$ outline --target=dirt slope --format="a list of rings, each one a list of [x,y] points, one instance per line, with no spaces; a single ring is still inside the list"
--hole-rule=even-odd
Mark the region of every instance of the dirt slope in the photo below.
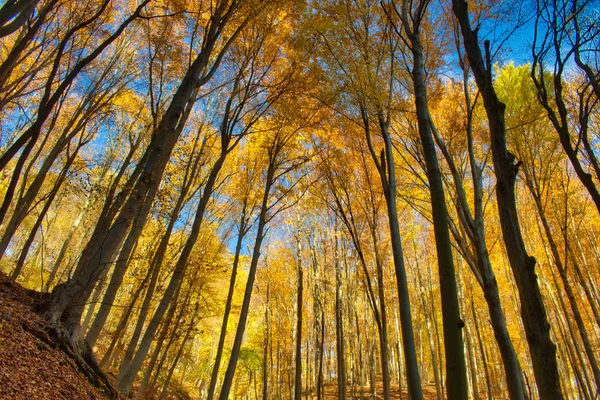
[[[47,399],[55,400],[64,399],[108,399],[101,390],[93,386],[78,368],[74,360],[58,348],[57,344],[45,333],[43,320],[30,310],[37,294],[9,281],[5,274],[0,273],[0,399],[28,400]]]

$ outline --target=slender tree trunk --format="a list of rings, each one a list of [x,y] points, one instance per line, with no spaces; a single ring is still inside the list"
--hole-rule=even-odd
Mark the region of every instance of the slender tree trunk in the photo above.
[[[177,307],[177,299],[179,298],[181,287],[178,287],[173,297],[173,300],[169,307],[164,320],[158,337],[157,344],[153,352],[150,360],[144,372],[144,377],[136,396],[138,398],[144,395],[149,383],[161,350],[163,345],[164,345],[171,322],[175,315]],[[153,338],[146,338],[145,335],[140,347],[145,343],[144,339],[151,342]],[[119,377],[124,369],[122,364]],[[125,369],[129,366],[128,364]]]
[[[338,399],[342,400],[346,400],[346,389],[347,381],[345,355],[345,346],[344,344],[346,339],[344,330],[342,304],[342,282],[341,269],[338,252],[338,240],[336,236],[335,241],[335,246],[336,290],[335,304],[336,326],[336,343],[337,365],[337,373]]]
[[[80,147],[78,147],[70,157],[66,161],[59,175],[50,192],[42,209],[29,233],[28,237],[21,250],[21,253],[11,276],[11,280],[16,280],[22,270],[29,252],[29,250],[34,241],[38,231],[61,187],[67,177],[68,172],[74,161]]]
[[[270,324],[269,311],[270,289],[270,283],[271,282],[267,281],[266,291],[265,312],[265,337],[264,341],[263,364],[263,375],[262,400],[268,400],[269,396],[268,395],[269,391],[268,382],[269,369],[268,368],[268,359],[270,344],[271,343],[270,338]]]
[[[399,304],[404,350],[405,363],[407,371],[407,381],[410,400],[421,400],[423,397],[416,354],[409,295],[401,238],[396,203],[396,180],[392,141],[388,130],[390,121],[384,121],[380,115],[380,127],[384,142],[384,149],[381,153],[381,159],[377,155],[373,147],[369,130],[369,121],[363,108],[363,116],[370,152],[379,172],[386,201],[392,246],[392,252],[394,263],[397,287],[398,287]]]
[[[324,400],[324,375],[323,366],[324,362],[325,328],[325,323],[323,306],[322,305],[319,307],[320,315],[320,327],[318,343],[319,349],[318,353],[317,378],[317,400]]]
[[[478,42],[477,33],[471,29],[467,5],[464,0],[453,0],[453,9],[460,25],[466,51],[477,85],[481,93],[489,122],[493,163],[497,180],[496,191],[497,203],[503,237],[511,266],[519,292],[522,317],[529,346],[540,397],[549,400],[563,400],[556,357],[556,347],[550,336],[550,329],[541,293],[538,286],[535,269],[536,259],[527,253],[519,224],[515,196],[515,186],[519,163],[515,164],[515,157],[507,150],[504,115],[505,105],[497,98],[493,85],[489,52],[489,42],[486,42],[486,62],[484,62]]]
[[[207,71],[213,51],[222,32],[237,5],[236,0],[231,4],[225,1],[219,1],[216,6],[205,35],[202,49],[187,71],[185,76],[176,91],[154,134],[144,156],[143,170],[124,206],[112,224],[106,223],[98,225],[105,226],[88,243],[83,253],[75,275],[67,282],[56,287],[49,302],[43,311],[46,317],[55,325],[63,325],[72,342],[77,343],[80,338],[80,328],[79,324],[82,306],[89,296],[91,288],[100,270],[112,260],[135,218],[142,220],[147,216],[139,214],[146,203],[152,203],[154,197],[145,195],[149,193],[154,194],[161,180],[170,155],[191,111],[198,89],[212,77],[229,45],[227,45],[220,51],[212,67]],[[179,265],[174,276],[176,281],[182,277],[186,265]],[[166,296],[165,302],[169,302],[177,282],[173,282],[173,286]],[[187,259],[193,245],[191,242],[183,259]],[[121,386],[128,392],[130,384],[125,383]],[[132,381],[135,374],[132,370],[128,376]],[[137,367],[135,372],[143,360],[136,360]],[[234,39],[239,29],[232,34]],[[158,324],[155,320],[155,330]]]
[[[257,232],[245,290],[238,325],[230,358],[221,389],[219,400],[227,400],[230,392],[241,347],[243,336],[246,326],[251,298],[263,240],[268,219],[267,213],[269,208],[268,203],[270,192],[275,178],[275,166],[270,164],[267,171],[265,186],[258,222]]]
[[[225,140],[223,144],[225,146],[212,168],[203,191],[189,237],[188,238],[176,265],[168,286],[147,328],[139,348],[131,362],[126,368],[122,368],[115,382],[116,387],[125,395],[129,393],[132,384],[150,348],[154,335],[167,308],[171,301],[176,290],[181,284],[184,274],[187,269],[189,257],[198,238],[206,209],[213,192],[217,177],[222,167],[228,152],[227,146],[230,144]]]
[[[301,260],[300,248],[298,244],[297,249],[298,254],[297,259],[297,314],[296,337],[295,362],[295,368],[294,373],[295,377],[294,392],[294,400],[302,400],[302,356],[301,352],[302,346],[302,324],[303,302],[303,273]]]
[[[180,346],[168,372],[167,377],[165,378],[159,399],[165,398],[167,390],[175,369],[177,365],[185,347],[195,326],[196,321],[194,320],[199,310],[200,302],[198,302],[195,310],[192,315],[192,320],[187,330]]]
[[[533,185],[532,179],[527,179],[527,185],[534,199],[540,220],[553,257],[554,264],[557,268],[576,324],[579,332],[584,349],[594,376],[596,391],[600,393],[600,371],[596,357],[592,346],[572,288],[567,276],[566,263],[568,260],[568,254],[565,255],[565,264],[563,264],[557,245],[552,234],[552,230],[546,216],[540,195]],[[568,251],[568,239],[566,230],[567,226],[561,227],[564,234],[565,248],[567,254]],[[575,342],[577,338],[573,338]]]
[[[248,198],[246,197],[243,202],[242,212],[240,218],[238,238],[236,245],[229,286],[220,334],[217,349],[210,380],[207,396],[207,400],[212,400],[217,382],[227,330],[228,321],[232,305],[238,266],[244,237],[248,230],[247,203]]]
[[[462,334],[464,323],[460,316],[457,288],[450,235],[448,227],[448,216],[442,179],[432,133],[432,123],[430,119],[427,101],[427,95],[424,58],[418,22],[410,26],[408,20],[408,15],[404,11],[403,16],[403,25],[411,43],[411,48],[413,56],[413,65],[412,76],[415,94],[415,104],[420,138],[427,171],[431,201],[431,205],[440,281],[446,366],[446,392],[449,400],[462,399],[468,399],[467,375]]]
[[[488,396],[488,400],[493,400],[493,391],[486,353],[481,335],[479,324],[475,310],[473,295],[471,293],[471,308],[474,325],[477,337],[483,364],[484,372],[485,377]]]
[[[144,279],[136,290],[126,309],[122,314],[115,330],[112,335],[112,339],[108,348],[104,354],[99,364],[101,368],[106,369],[110,363],[114,349],[121,336],[128,324],[136,303],[151,275],[153,271],[149,269]]]
[[[482,169],[476,162],[473,142],[472,121],[473,110],[470,98],[468,79],[468,70],[464,70],[464,80],[463,84],[467,111],[467,124],[466,128],[469,157],[473,183],[474,217],[471,213],[468,203],[463,180],[447,148],[432,124],[432,132],[451,170],[457,195],[456,209],[461,224],[467,233],[475,254],[468,250],[466,239],[453,228],[452,232],[464,258],[468,263],[484,293],[490,315],[496,341],[500,350],[509,393],[511,400],[519,400],[527,398],[522,370],[515,350],[509,335],[504,314],[501,306],[498,286],[488,254],[484,226]]]
[[[87,332],[86,339],[90,346],[95,346],[97,340],[104,326],[110,312],[114,304],[117,293],[121,285],[123,280],[135,248],[144,226],[146,217],[136,220],[134,227],[130,231],[120,251],[119,258],[116,263],[108,285],[98,312],[89,331]],[[150,203],[146,203],[141,213],[147,216],[149,212]]]

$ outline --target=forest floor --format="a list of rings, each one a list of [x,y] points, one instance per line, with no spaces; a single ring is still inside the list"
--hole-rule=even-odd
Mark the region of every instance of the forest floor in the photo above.
[[[32,306],[40,293],[25,289],[9,280],[7,276],[0,271],[0,400],[101,400],[112,399],[99,388],[95,387],[79,369],[75,360],[60,349],[58,344],[49,337],[46,331],[44,321],[32,311]],[[325,400],[338,399],[336,384],[325,385]],[[424,400],[437,400],[435,387],[424,387]],[[400,397],[399,389],[392,388],[391,399],[408,398],[405,390]],[[382,398],[383,388],[379,381],[377,389],[378,399]],[[365,399],[369,398],[369,388],[365,386],[364,393]],[[349,391],[347,398],[352,398]]]
[[[9,280],[6,275],[0,272],[0,399],[54,400],[107,399],[102,390],[93,386],[77,366],[75,361],[59,348],[58,344],[49,337],[44,327],[44,321],[36,314],[31,311],[32,306],[39,293],[27,290]]]
[[[337,385],[326,385],[324,392],[324,399],[329,400],[338,399]],[[430,385],[423,387],[423,396],[424,400],[437,400],[437,395],[435,387],[436,386]],[[401,396],[398,387],[391,386],[390,399],[396,400],[403,399],[407,399],[408,395],[406,390],[403,391]],[[357,388],[356,399],[371,399],[369,386],[365,386],[362,397],[361,398]],[[378,381],[376,388],[377,399],[383,399],[383,388],[382,381]],[[350,390],[347,391],[347,399],[352,399]],[[314,394],[313,399],[318,398]]]

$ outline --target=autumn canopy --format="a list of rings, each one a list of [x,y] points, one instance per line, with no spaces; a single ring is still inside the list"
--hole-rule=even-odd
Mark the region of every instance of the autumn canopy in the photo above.
[[[17,292],[4,306],[7,320],[64,353],[67,360],[108,398],[299,399],[596,399],[600,392],[600,246],[600,8],[594,0],[495,1],[433,0],[5,0],[0,7],[0,268],[3,285]],[[1,381],[17,373],[16,360],[1,365],[0,398],[33,398],[22,387]],[[61,389],[61,380],[54,376],[47,381]],[[67,382],[59,394],[71,399]]]

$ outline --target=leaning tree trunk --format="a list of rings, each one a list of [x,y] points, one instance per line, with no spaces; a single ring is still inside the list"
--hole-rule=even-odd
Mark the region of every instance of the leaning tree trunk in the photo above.
[[[143,158],[144,162],[143,169],[132,191],[119,214],[112,223],[98,224],[106,227],[100,230],[90,240],[83,253],[73,278],[55,288],[49,302],[43,308],[43,313],[52,324],[61,327],[71,342],[76,343],[80,341],[80,320],[84,305],[101,270],[111,263],[134,220],[145,218],[140,213],[145,204],[153,202],[153,197],[146,194],[157,193],[153,188],[159,185],[171,153],[191,111],[197,90],[211,79],[230,43],[239,34],[241,27],[236,30],[228,42],[221,50],[209,70],[212,53],[224,28],[236,7],[235,1],[228,7],[227,1],[219,2],[207,30],[202,49],[189,68],[174,95],[154,134]]]
[[[515,164],[515,156],[507,150],[504,114],[505,106],[497,97],[493,85],[489,52],[489,42],[486,42],[486,62],[484,62],[477,38],[477,32],[471,29],[467,5],[464,0],[453,0],[453,9],[460,25],[466,51],[477,85],[480,90],[489,122],[493,163],[497,181],[496,192],[497,202],[502,232],[509,260],[515,279],[520,297],[522,318],[529,346],[539,394],[542,399],[563,399],[560,384],[556,354],[556,347],[550,336],[550,329],[541,293],[537,281],[535,269],[536,259],[527,253],[519,224],[515,196],[515,186],[519,163]]]
[[[236,245],[230,280],[221,329],[218,344],[207,395],[207,400],[212,400],[217,382],[227,330],[228,321],[232,306],[236,279],[240,256],[243,243],[243,239],[248,230],[247,203],[248,199],[246,195],[244,199],[240,221],[238,237]]]
[[[144,360],[149,351],[154,335],[171,300],[176,290],[180,285],[187,267],[189,258],[199,236],[200,230],[208,204],[213,192],[217,178],[227,155],[229,142],[225,139],[223,145],[225,147],[221,150],[221,154],[213,166],[209,175],[200,200],[190,234],[175,267],[168,286],[148,326],[138,350],[130,364],[121,370],[115,382],[116,386],[123,394],[128,395],[136,375],[141,367]]]
[[[393,257],[398,294],[402,336],[407,377],[408,392],[411,400],[421,400],[423,396],[417,360],[408,286],[396,203],[396,180],[392,141],[388,129],[390,121],[379,121],[384,144],[384,148],[381,152],[381,156],[378,156],[373,145],[370,131],[369,118],[365,109],[361,106],[361,110],[367,142],[371,156],[377,168],[381,180],[387,207]]]
[[[274,183],[275,169],[275,165],[269,165],[265,184],[265,188],[260,211],[256,236],[245,290],[237,328],[233,346],[220,393],[219,400],[227,400],[230,392],[240,351],[249,311],[251,297],[252,293],[260,256],[260,252],[265,233],[265,229],[268,221],[267,213],[269,208],[268,203],[271,188]]]

